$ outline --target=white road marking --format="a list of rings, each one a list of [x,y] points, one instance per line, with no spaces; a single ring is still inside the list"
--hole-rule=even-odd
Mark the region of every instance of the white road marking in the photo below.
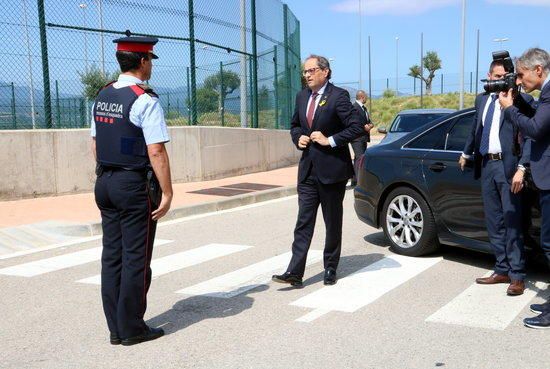
[[[224,244],[209,244],[204,246],[189,250],[173,254],[167,256],[152,260],[151,265],[153,279],[172,272],[199,264],[224,256],[251,248],[251,246]],[[101,275],[96,275],[91,277],[76,281],[79,283],[101,285]]]
[[[0,260],[3,260],[31,254],[54,249],[73,245],[101,239],[103,237],[100,235],[96,236],[93,236],[80,238],[47,246],[25,250],[20,251],[4,255],[0,255]]]
[[[336,285],[324,287],[291,303],[290,305],[316,309],[295,321],[310,322],[331,311],[353,312],[373,302],[385,294],[438,263],[442,258],[414,258],[397,255],[390,255],[354,273],[339,280]]]
[[[473,284],[443,307],[426,319],[427,322],[432,322],[498,330],[505,330],[509,325],[525,307],[536,295],[538,290],[545,290],[549,284],[538,282],[533,283],[527,282],[524,294],[519,296],[507,296],[506,291],[508,284],[485,285]],[[493,273],[489,272],[487,276]]]
[[[204,295],[222,298],[230,298],[269,282],[272,275],[281,272],[289,263],[292,253],[288,252],[262,261],[243,268],[178,291],[176,293],[191,295]],[[322,259],[322,251],[310,249],[308,255],[307,266],[318,262]]]
[[[5,275],[27,277],[31,277],[68,268],[96,261],[101,259],[102,246],[92,248],[58,256],[48,258],[0,269],[0,274]],[[154,245],[155,246],[161,246],[172,242],[174,241],[169,240],[156,239]]]

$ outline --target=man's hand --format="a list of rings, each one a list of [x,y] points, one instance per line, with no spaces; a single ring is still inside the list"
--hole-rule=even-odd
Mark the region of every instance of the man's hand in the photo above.
[[[304,149],[308,146],[311,141],[310,137],[309,137],[305,135],[301,135],[298,142],[298,147],[302,149]]]
[[[370,131],[374,126],[374,124],[370,123],[368,123],[364,125],[364,129],[366,132],[370,132]]]
[[[513,90],[511,89],[507,92],[500,92],[499,95],[499,100],[502,110],[503,110],[513,105]]]
[[[325,137],[320,131],[316,131],[312,133],[310,137],[312,141],[317,143],[323,146],[328,146],[331,144],[330,143],[327,137]]]
[[[465,165],[466,167],[467,159],[465,158],[461,155],[458,161],[459,166],[461,171],[464,171]]]
[[[156,210],[152,212],[152,219],[156,221],[163,217],[169,211],[171,204],[173,194],[167,195],[163,193],[162,196],[161,202],[159,206]]]
[[[515,194],[519,193],[522,189],[523,187],[524,171],[520,169],[518,169],[514,175],[512,180],[511,191],[511,192]]]

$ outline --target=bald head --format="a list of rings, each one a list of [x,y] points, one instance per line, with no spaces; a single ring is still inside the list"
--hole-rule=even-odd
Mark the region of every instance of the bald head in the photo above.
[[[366,92],[362,90],[358,90],[356,94],[356,100],[361,101],[364,105],[367,100],[367,96]]]

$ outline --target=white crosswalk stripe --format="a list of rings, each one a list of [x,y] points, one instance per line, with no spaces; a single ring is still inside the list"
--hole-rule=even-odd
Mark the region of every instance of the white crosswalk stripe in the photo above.
[[[354,273],[339,280],[336,285],[324,287],[291,303],[291,305],[316,309],[315,310],[296,320],[309,323],[323,315],[333,311],[347,312],[351,313],[371,303],[393,289],[397,287],[441,261],[441,258],[414,258],[397,255],[390,255]]]
[[[223,298],[230,298],[269,282],[273,274],[280,273],[288,264],[292,254],[289,252],[265,260],[243,268],[178,291],[176,293],[191,295],[204,295]],[[308,254],[307,265],[319,262],[322,257],[322,251],[318,250],[309,250]]]
[[[209,244],[198,248],[173,254],[152,260],[151,265],[153,279],[172,272],[189,267],[224,256],[251,248],[252,246],[225,244]],[[100,285],[102,280],[99,274],[91,277],[76,281],[82,283]]]
[[[536,295],[538,290],[545,290],[549,284],[541,282],[529,283],[528,281],[524,294],[519,296],[507,296],[506,291],[508,284],[482,285],[474,283],[443,307],[425,320],[428,322],[432,322],[459,325],[471,327],[499,330],[504,330]],[[487,276],[493,273],[490,271]]]
[[[32,277],[47,273],[56,271],[81,265],[96,261],[101,259],[102,247],[95,247],[89,249],[44,259],[0,269],[0,274],[5,275],[28,277]],[[158,239],[154,241],[154,246],[158,247],[172,242],[174,241]]]

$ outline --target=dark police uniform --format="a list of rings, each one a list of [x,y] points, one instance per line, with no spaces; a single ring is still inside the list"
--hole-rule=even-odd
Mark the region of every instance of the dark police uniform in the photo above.
[[[150,215],[160,204],[160,190],[149,161],[147,144],[167,142],[169,138],[158,97],[153,91],[140,84],[139,79],[122,73],[117,82],[108,84],[99,93],[95,101],[93,111],[92,134],[96,138],[97,178],[95,189],[95,200],[101,212],[103,233],[103,250],[102,254],[101,289],[104,310],[113,343],[113,337],[124,339],[141,335],[148,329],[143,319],[147,302],[146,298],[151,280],[150,264],[156,224]],[[135,39],[140,41],[138,46],[149,45],[151,50],[157,40],[152,38],[123,38],[115,41],[119,44],[118,51],[127,47]]]

